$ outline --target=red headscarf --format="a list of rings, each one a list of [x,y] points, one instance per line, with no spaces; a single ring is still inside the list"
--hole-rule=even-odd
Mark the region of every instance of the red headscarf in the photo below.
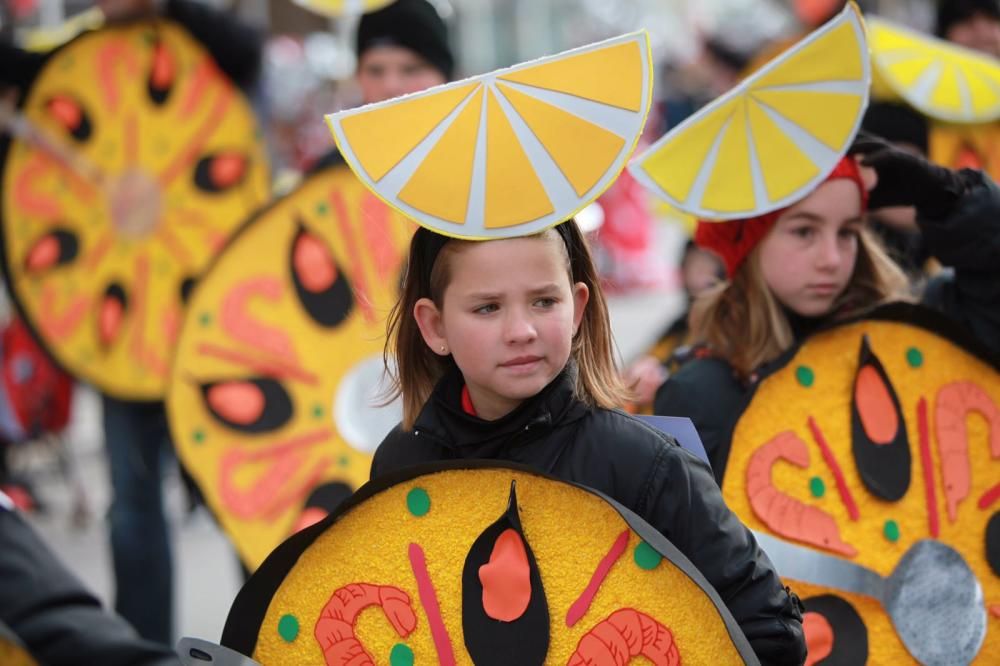
[[[728,277],[732,277],[752,250],[766,235],[776,221],[789,207],[785,207],[757,217],[720,222],[698,221],[694,239],[698,246],[713,252],[721,257],[725,265]],[[852,157],[844,156],[823,182],[839,179],[849,179],[855,182],[861,194],[862,211],[867,209],[868,193],[862,179],[859,167]]]

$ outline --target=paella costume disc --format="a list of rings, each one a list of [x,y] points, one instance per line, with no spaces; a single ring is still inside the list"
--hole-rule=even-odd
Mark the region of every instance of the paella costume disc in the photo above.
[[[53,357],[74,376],[119,399],[158,401],[165,395],[173,349],[189,288],[237,225],[269,198],[269,174],[263,140],[247,100],[189,33],[170,20],[158,19],[109,27],[80,35],[53,53],[23,98],[21,112],[41,139],[14,138],[7,148],[2,176],[2,247],[5,276],[14,299],[29,326]]]
[[[382,383],[386,319],[397,298],[405,256],[415,226],[370,193],[340,160],[331,160],[285,196],[257,213],[238,231],[206,271],[192,293],[181,329],[167,400],[168,420],[178,454],[247,567],[252,570],[288,535],[323,516],[368,479],[372,452],[402,416],[397,405],[377,408]]]
[[[341,664],[346,657],[393,665],[423,663],[495,665],[614,664],[641,658],[652,664],[706,663],[719,664],[758,663],[738,626],[710,584],[662,535],[628,510],[600,494],[524,468],[490,463],[450,462],[414,468],[370,482],[334,514],[283,543],[253,575],[233,603],[221,643],[266,665]]]
[[[1000,371],[953,323],[932,311],[910,305],[891,305],[860,320],[816,334],[794,349],[759,384],[735,428],[722,486],[725,502],[752,529],[812,551],[839,558],[903,582],[895,599],[878,600],[880,585],[857,590],[837,567],[822,567],[808,580],[796,579],[788,565],[809,555],[764,547],[787,582],[804,601],[810,655],[822,653],[830,664],[939,663],[952,657],[958,663],[995,663],[1000,657],[1000,435]],[[932,542],[940,557],[934,566],[919,561]]]

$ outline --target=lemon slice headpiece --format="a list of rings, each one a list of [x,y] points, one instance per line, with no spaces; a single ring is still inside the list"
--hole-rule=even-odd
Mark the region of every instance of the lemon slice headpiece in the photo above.
[[[736,87],[669,132],[630,164],[631,173],[652,192],[684,211],[703,218],[721,220],[752,217],[779,209],[802,199],[827,176],[850,147],[869,100],[870,66],[863,20],[852,2],[842,12]]]
[[[326,116],[341,153],[361,180],[389,205],[433,231],[452,237],[483,240],[533,234],[566,220],[597,198],[615,180],[635,146],[647,116],[652,90],[652,66],[647,33],[637,32],[546,58],[375,104]]]
[[[1000,61],[984,54],[877,19],[871,18],[868,23],[875,73],[880,82],[924,115],[937,120],[961,123],[991,122],[1000,118]]]

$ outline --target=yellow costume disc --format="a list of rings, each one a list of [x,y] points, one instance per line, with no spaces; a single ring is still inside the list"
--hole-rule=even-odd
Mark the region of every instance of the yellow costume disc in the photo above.
[[[1000,180],[1000,122],[980,124],[952,124],[951,123],[930,123],[928,152],[930,159],[936,163],[955,169],[966,168],[981,169],[995,180]]]
[[[715,591],[682,554],[639,517],[595,492],[520,468],[439,463],[375,481],[361,489],[339,513],[286,542],[269,557],[236,598],[223,635],[223,645],[252,656],[266,666],[348,663],[413,664],[476,664],[480,666],[557,664],[607,666],[630,663],[673,664],[730,664],[757,663],[748,643]]]
[[[765,214],[801,200],[826,177],[849,148],[868,103],[870,67],[863,19],[853,1],[835,18],[797,43],[744,81],[676,127],[636,158],[629,168],[635,178],[657,196],[688,213],[711,220],[737,219]]]
[[[401,416],[398,409],[375,409],[379,395],[387,314],[397,298],[403,260],[415,226],[384,205],[341,163],[318,171],[243,227],[202,277],[192,295],[181,332],[167,400],[169,422],[178,454],[249,569],[253,569],[288,535],[325,512],[368,479],[372,452]]]
[[[25,647],[20,639],[4,624],[0,622],[0,664],[7,666],[38,666],[38,662],[30,654]]]
[[[585,207],[611,185],[635,147],[643,127],[651,99],[653,75],[647,33],[639,32],[403,97],[329,115],[327,120],[342,153],[359,178],[387,203],[429,229],[445,235],[468,239],[485,239],[530,235],[567,220]]]
[[[161,400],[165,392],[172,353],[187,290],[233,228],[268,197],[268,168],[263,144],[249,104],[190,34],[172,22],[157,20],[83,34],[52,55],[25,97],[23,113],[43,136],[47,147],[31,140],[13,140],[4,164],[2,213],[4,261],[9,287],[27,321],[56,360],[77,377],[120,399]]]
[[[885,86],[923,114],[938,121],[965,123],[980,123],[1000,119],[1000,61],[984,54],[875,18],[867,20],[873,59],[881,86]]]
[[[914,306],[896,305],[809,338],[789,359],[761,382],[735,429],[722,489],[727,505],[751,528],[804,548],[862,566],[887,578],[928,541],[954,557],[956,567],[935,566],[933,576],[948,581],[952,573],[968,572],[969,595],[962,603],[957,584],[924,606],[906,585],[893,622],[871,586],[862,595],[839,586],[836,570],[818,569],[818,578],[829,577],[826,585],[785,578],[805,603],[810,657],[830,658],[829,664],[876,664],[941,663],[920,650],[939,650],[961,663],[996,664],[1000,658],[1000,372],[971,349],[941,316]],[[929,607],[937,616],[915,628],[900,618]],[[973,619],[949,630],[946,619],[965,612]],[[784,571],[782,558],[768,548],[779,572]]]

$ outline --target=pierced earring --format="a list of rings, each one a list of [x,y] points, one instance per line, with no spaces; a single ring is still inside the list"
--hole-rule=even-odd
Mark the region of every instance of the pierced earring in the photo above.
[[[442,354],[446,354],[447,352],[447,348],[444,344],[440,347],[440,351]]]

